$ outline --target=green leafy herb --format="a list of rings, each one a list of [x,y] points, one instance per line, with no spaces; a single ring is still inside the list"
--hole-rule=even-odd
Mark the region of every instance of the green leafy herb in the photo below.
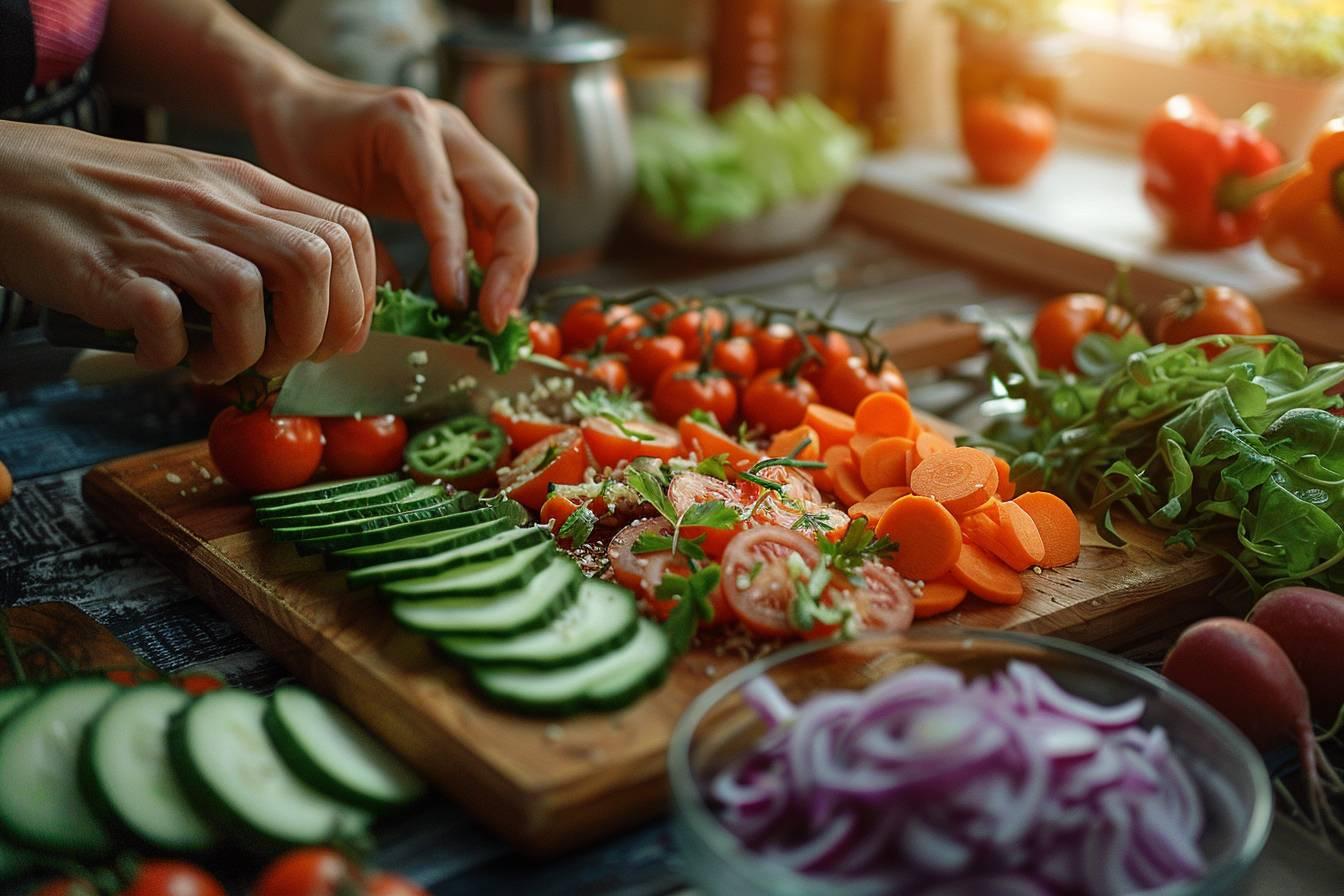
[[[699,461],[693,470],[697,473],[725,481],[729,479],[728,468],[728,456],[725,452],[705,458]]]
[[[616,417],[623,421],[645,421],[649,419],[645,406],[628,390],[613,392],[600,387],[587,392],[579,392],[570,401],[571,406],[579,417]]]
[[[691,504],[677,521],[679,526],[690,526],[714,529],[728,529],[734,527],[740,521],[737,510],[728,506],[721,500],[712,500],[707,502]]]
[[[531,472],[538,472],[550,465],[559,455],[560,449],[558,445],[553,443],[547,446],[542,456],[532,468]]]
[[[696,422],[713,429],[722,432],[722,428],[717,419],[712,413],[700,408],[696,408],[691,411],[688,416]]]
[[[574,547],[581,546],[587,542],[597,524],[598,518],[588,506],[584,505],[577,508],[565,521],[556,532],[557,538],[568,539]]]
[[[632,552],[636,554],[654,553],[668,551],[674,551],[694,562],[703,562],[708,558],[702,546],[706,538],[703,534],[694,538],[677,537],[650,532],[642,532],[632,546]]]
[[[834,542],[827,539],[818,539],[818,546],[827,563],[846,575],[854,574],[869,560],[879,559],[895,550],[898,546],[885,536],[877,536],[873,530],[869,528],[867,519],[861,516],[853,521],[842,538]]]
[[[667,521],[676,524],[678,517],[678,513],[665,493],[662,483],[651,473],[642,469],[631,467],[626,474],[626,481],[629,486],[646,501]]]
[[[722,568],[717,564],[710,564],[694,571],[688,577],[666,572],[654,593],[660,599],[676,599],[677,603],[670,612],[664,627],[675,654],[682,654],[686,652],[700,622],[712,621],[714,614],[709,596],[719,584]]]

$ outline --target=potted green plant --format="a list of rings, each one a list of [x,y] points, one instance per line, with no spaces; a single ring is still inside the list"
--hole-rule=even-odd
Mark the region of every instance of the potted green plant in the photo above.
[[[944,0],[943,7],[957,22],[958,63],[957,68],[957,94],[959,106],[964,108],[969,100],[987,93],[998,94],[1010,93],[1038,100],[1058,114],[1068,77],[1072,46],[1059,18],[1062,0]]]

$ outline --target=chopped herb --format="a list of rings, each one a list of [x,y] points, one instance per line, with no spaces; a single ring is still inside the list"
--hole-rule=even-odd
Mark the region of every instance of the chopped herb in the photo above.
[[[571,544],[576,547],[581,546],[587,542],[597,524],[598,518],[589,507],[585,505],[577,508],[565,521],[556,532],[557,537],[570,540]]]
[[[677,511],[665,494],[662,484],[654,475],[642,469],[631,467],[626,473],[627,484],[646,501],[651,504],[662,517],[675,525],[678,517]]]
[[[895,550],[897,546],[885,536],[876,536],[875,532],[868,527],[868,520],[861,516],[851,523],[844,536],[836,542],[832,542],[827,539],[818,539],[818,545],[822,554],[823,562],[835,568],[846,575],[854,575],[869,559],[876,559]]]
[[[722,453],[700,460],[694,468],[695,472],[725,481],[729,478],[728,469],[728,453]]]
[[[688,577],[666,572],[654,593],[660,599],[675,599],[677,603],[670,612],[664,627],[674,652],[678,654],[685,653],[701,621],[711,621],[714,617],[713,608],[708,597],[719,584],[722,568],[717,564],[711,564],[692,572]]]
[[[613,392],[600,388],[578,393],[570,401],[571,406],[579,417],[607,417],[612,414],[623,420],[631,421],[635,420],[644,421],[649,419],[643,404],[639,401],[627,390]]]
[[[801,514],[791,527],[796,530],[812,532],[817,535],[823,535],[834,528],[830,521],[828,514],[824,512],[812,512],[808,511]]]
[[[750,442],[751,432],[746,422],[742,421],[739,425],[737,433],[737,441],[741,443],[746,444]]]
[[[690,412],[688,416],[696,422],[711,428],[719,432],[723,431],[716,417],[712,414],[704,409],[696,408]]]
[[[693,538],[677,537],[649,532],[643,532],[632,546],[632,552],[636,554],[654,553],[673,550],[692,561],[703,562],[707,557],[702,547],[706,537],[702,535]]]
[[[677,522],[679,526],[693,526],[712,529],[728,529],[734,527],[740,520],[736,510],[728,506],[721,500],[714,500],[691,505],[680,518]]]
[[[559,455],[560,451],[559,446],[553,443],[548,445],[539,462],[532,467],[531,472],[539,472],[553,462]]]

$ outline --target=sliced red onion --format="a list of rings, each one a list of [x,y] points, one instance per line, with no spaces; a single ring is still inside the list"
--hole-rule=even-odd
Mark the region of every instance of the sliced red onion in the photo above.
[[[791,848],[770,848],[765,852],[766,856],[798,871],[824,870],[835,863],[857,831],[857,819],[852,813],[837,813],[828,822],[825,827],[815,833],[809,841]]]
[[[906,859],[926,871],[943,876],[955,875],[965,870],[973,857],[973,852],[965,843],[925,822],[917,816],[909,819],[900,840]]]
[[[776,728],[792,720],[796,712],[795,706],[769,676],[763,675],[749,682],[740,689],[741,698],[758,713],[769,729]]]
[[[1028,876],[1017,874],[999,874],[970,877],[961,880],[939,884],[923,892],[922,896],[992,896],[1051,896],[1051,890],[1040,882]]]
[[[1078,720],[1087,722],[1099,728],[1123,728],[1136,724],[1142,715],[1145,703],[1140,697],[1112,706],[1102,706],[1069,694],[1060,687],[1040,668],[1017,661],[1008,663],[1008,674],[1021,683],[1028,681],[1040,705],[1048,707]]]

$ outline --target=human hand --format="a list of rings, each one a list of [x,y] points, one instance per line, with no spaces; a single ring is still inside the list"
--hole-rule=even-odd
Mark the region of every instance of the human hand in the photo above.
[[[252,135],[265,167],[297,185],[376,215],[417,221],[429,244],[429,265],[432,287],[441,304],[451,309],[465,308],[470,295],[465,265],[465,251],[470,247],[486,271],[479,308],[485,325],[497,333],[522,301],[537,255],[537,196],[503,154],[484,139],[458,108],[407,88],[377,88],[309,72],[259,99],[249,117]]]
[[[212,345],[192,355],[191,367],[200,379],[222,382],[252,367],[271,376],[306,358],[319,360],[363,346],[370,325],[376,281],[374,245],[366,217],[360,212],[293,186],[245,162],[172,147],[116,141],[56,126],[0,123],[0,275],[0,282],[30,299],[103,328],[135,331],[138,362],[153,369],[175,366],[189,351],[177,289],[187,293],[211,314]],[[272,295],[272,327],[268,335],[263,306],[263,281]]]

